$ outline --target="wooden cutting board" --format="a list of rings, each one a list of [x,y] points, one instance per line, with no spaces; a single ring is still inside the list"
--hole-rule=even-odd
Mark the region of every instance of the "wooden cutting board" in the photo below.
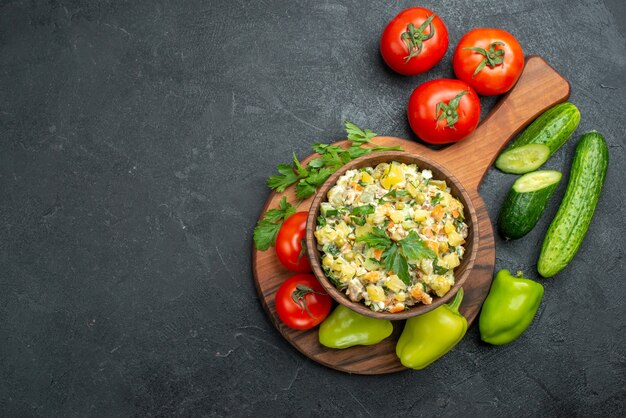
[[[479,248],[474,266],[464,286],[465,295],[460,311],[467,319],[469,325],[474,321],[490,288],[495,266],[495,247],[493,227],[484,202],[479,193],[479,186],[485,174],[498,154],[510,140],[540,114],[548,108],[567,99],[570,93],[570,83],[538,56],[527,57],[525,68],[516,86],[501,99],[472,135],[460,142],[439,150],[433,150],[417,142],[393,137],[376,137],[373,142],[387,146],[398,145],[408,152],[427,157],[443,165],[457,177],[468,192],[478,216]],[[394,321],[394,334],[375,346],[359,346],[341,350],[330,349],[318,344],[318,327],[305,331],[292,330],[282,324],[275,311],[274,297],[280,285],[293,274],[280,264],[274,250],[271,248],[263,253],[253,248],[253,270],[255,282],[261,303],[273,323],[286,340],[307,357],[329,367],[345,372],[363,374],[382,374],[405,370],[395,355],[395,346],[405,321]],[[293,186],[284,193],[271,193],[262,212],[276,207],[283,194],[291,204],[296,202]],[[299,211],[308,210],[313,198],[309,198],[298,206]],[[306,163],[318,155],[313,154],[302,161]],[[346,141],[339,141],[337,145],[345,145]]]

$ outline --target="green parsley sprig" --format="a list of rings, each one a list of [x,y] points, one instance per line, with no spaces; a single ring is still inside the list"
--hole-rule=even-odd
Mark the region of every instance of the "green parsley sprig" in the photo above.
[[[397,150],[403,150],[397,146],[387,147],[375,145],[372,140],[377,134],[369,130],[363,130],[351,122],[346,121],[344,125],[347,133],[347,138],[350,142],[350,146],[345,149],[338,146],[326,144],[313,144],[312,149],[321,156],[310,161],[306,168],[300,163],[294,153],[292,164],[281,164],[277,166],[278,174],[271,176],[267,179],[267,184],[270,189],[282,192],[291,185],[296,184],[296,198],[303,200],[313,195],[318,187],[322,185],[331,174],[353,159],[375,152]],[[370,144],[374,146],[364,146]]]
[[[291,164],[278,164],[277,169],[278,173],[269,177],[266,182],[269,188],[280,193],[284,192],[288,187],[295,184],[295,192],[298,199],[303,200],[313,195],[320,186],[338,169],[353,159],[375,152],[397,150],[402,151],[402,147],[396,146],[387,147],[375,145],[372,140],[377,134],[368,129],[363,130],[347,120],[344,124],[350,144],[346,149],[335,145],[315,143],[311,148],[321,156],[311,160],[305,168],[294,153]],[[296,208],[287,202],[283,196],[277,209],[269,210],[257,224],[254,230],[253,238],[257,249],[263,251],[274,245],[278,232],[284,221],[295,212]]]
[[[411,231],[404,239],[394,242],[391,239],[382,228],[375,227],[370,233],[356,239],[357,242],[364,242],[370,247],[384,250],[381,259],[385,266],[386,270],[395,274],[407,285],[411,285],[411,278],[409,272],[409,263],[415,264],[424,258],[432,258],[436,259],[437,255],[430,249],[426,245],[425,241],[419,238],[415,231]]]
[[[375,227],[371,232],[365,235],[356,238],[356,242],[365,242],[369,247],[379,249],[386,249],[390,247],[393,243],[390,237],[386,233],[383,228]]]
[[[279,203],[279,208],[268,210],[264,215],[263,219],[259,220],[254,230],[253,237],[256,248],[261,251],[264,251],[275,244],[276,237],[284,221],[285,220],[296,212],[296,207],[287,202],[286,198],[283,196]]]

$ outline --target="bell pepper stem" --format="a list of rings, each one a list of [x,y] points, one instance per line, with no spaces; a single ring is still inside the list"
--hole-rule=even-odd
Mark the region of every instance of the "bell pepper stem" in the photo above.
[[[448,308],[454,312],[458,313],[458,310],[462,302],[462,301],[464,294],[463,288],[461,287],[456,294],[453,300],[448,304],[447,303]]]

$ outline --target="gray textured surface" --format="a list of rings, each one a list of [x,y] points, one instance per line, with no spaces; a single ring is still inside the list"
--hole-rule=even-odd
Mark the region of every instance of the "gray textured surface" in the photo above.
[[[554,280],[541,280],[547,289],[537,320],[519,341],[499,349],[480,343],[476,325],[450,354],[424,371],[376,377],[353,376],[330,370],[301,356],[272,327],[256,298],[250,267],[251,230],[267,196],[263,180],[294,151],[304,157],[313,141],[330,142],[342,137],[341,121],[346,118],[380,133],[413,138],[405,118],[405,103],[414,86],[427,79],[451,75],[451,50],[433,72],[409,79],[392,74],[380,60],[376,42],[386,22],[412,1],[354,2],[266,2],[47,2],[3,1],[0,8],[0,408],[6,416],[242,415],[366,416],[406,414],[449,415],[623,414],[626,403],[626,288],[624,284],[624,204],[626,121],[626,6],[621,0],[531,1],[510,2],[469,1],[423,2],[440,13],[449,28],[452,45],[471,27],[492,26],[507,28],[519,38],[527,54],[540,54],[572,82],[572,98],[584,115],[578,133],[598,128],[610,144],[611,160],[606,185],[592,226],[575,261]],[[521,269],[532,276],[542,236],[564,190],[564,181],[544,218],[531,234],[517,243],[497,242],[497,268]],[[483,183],[482,194],[494,215],[514,178],[491,170]],[[567,172],[575,144],[572,140],[546,166]],[[482,100],[486,109],[494,100]]]

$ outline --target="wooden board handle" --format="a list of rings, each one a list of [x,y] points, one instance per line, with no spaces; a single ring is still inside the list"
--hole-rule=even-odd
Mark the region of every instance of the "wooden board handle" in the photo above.
[[[438,152],[449,155],[442,156],[447,162],[447,167],[459,178],[463,178],[463,183],[466,188],[477,190],[485,174],[499,153],[512,138],[543,112],[554,105],[567,100],[570,94],[570,83],[554,70],[548,63],[538,56],[531,56],[526,59],[525,67],[521,76],[514,88],[503,98],[499,102],[472,134],[460,142]]]

